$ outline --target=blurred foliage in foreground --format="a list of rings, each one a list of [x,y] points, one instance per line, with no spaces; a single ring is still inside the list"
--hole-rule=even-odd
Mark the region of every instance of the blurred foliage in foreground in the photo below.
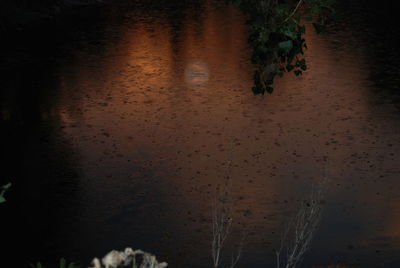
[[[73,263],[67,264],[66,260],[62,258],[59,263],[59,268],[80,268],[80,267]],[[35,265],[31,265],[32,267],[33,268],[46,268],[39,262]]]
[[[10,183],[7,184],[0,187],[0,203],[2,203],[6,202],[6,200],[4,196],[6,191],[10,189],[12,184]]]
[[[164,268],[169,265],[165,262],[159,262],[156,258],[156,256],[151,254],[152,253],[145,252],[139,249],[134,251],[132,248],[127,248],[122,251],[113,250],[106,254],[102,259],[94,258],[92,262],[93,266],[92,268],[108,268],[112,267],[115,268],[120,267],[143,268]]]
[[[277,75],[282,76],[285,72],[289,72],[293,71],[296,76],[302,75],[302,72],[308,68],[304,56],[304,49],[307,48],[306,41],[303,37],[306,31],[305,23],[309,23],[313,25],[317,33],[322,33],[325,29],[327,24],[336,17],[336,13],[333,7],[335,0],[225,0],[236,5],[248,16],[248,23],[250,27],[249,42],[253,50],[252,59],[252,63],[256,65],[257,69],[254,74],[254,81],[253,92],[256,94],[272,93],[274,79]]]

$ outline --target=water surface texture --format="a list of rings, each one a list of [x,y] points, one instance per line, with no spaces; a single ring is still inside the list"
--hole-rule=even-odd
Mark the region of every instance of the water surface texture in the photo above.
[[[8,58],[2,68],[1,114],[3,168],[5,176],[15,183],[5,213],[9,230],[5,236],[12,245],[9,249],[24,251],[20,261],[54,263],[61,257],[88,264],[92,257],[129,246],[152,252],[172,267],[211,267],[211,207],[216,186],[223,184],[229,160],[235,223],[230,245],[239,239],[241,229],[246,227],[247,235],[244,251],[238,267],[273,267],[274,253],[285,224],[296,211],[302,199],[307,198],[313,186],[326,177],[325,202],[321,225],[301,267],[341,263],[357,267],[400,267],[400,163],[399,159],[400,143],[399,67],[394,62],[398,57],[396,33],[371,21],[370,17],[385,25],[386,21],[367,8],[360,9],[358,1],[351,1],[341,6],[345,18],[327,34],[317,37],[309,26],[307,37],[309,70],[297,79],[292,73],[276,81],[273,95],[255,96],[251,93],[253,67],[250,62],[251,52],[247,44],[247,27],[243,15],[234,7],[208,0],[160,2],[154,1],[133,1],[129,4],[111,5],[95,14],[84,14],[68,25],[59,25],[43,33],[35,33],[8,49]],[[231,258],[228,246],[225,257]]]

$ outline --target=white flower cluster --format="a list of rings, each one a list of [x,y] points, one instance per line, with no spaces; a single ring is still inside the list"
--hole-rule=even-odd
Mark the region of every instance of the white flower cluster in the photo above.
[[[131,248],[127,248],[123,251],[112,250],[102,258],[101,263],[98,258],[94,258],[92,262],[93,266],[92,268],[113,268],[124,267],[129,265],[133,268],[165,268],[168,264],[165,262],[159,263],[154,255],[148,253],[141,250],[132,250]],[[137,263],[136,256],[141,256],[141,262]]]

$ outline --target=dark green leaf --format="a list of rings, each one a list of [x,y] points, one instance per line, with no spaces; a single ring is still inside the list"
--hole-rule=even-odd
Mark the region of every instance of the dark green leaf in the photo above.
[[[325,31],[326,30],[326,26],[325,26],[321,24],[313,23],[313,25],[317,33],[318,34]]]
[[[288,53],[293,47],[293,41],[291,40],[287,40],[289,41],[284,41],[279,43],[278,45],[279,49],[286,53]]]
[[[59,267],[62,268],[66,268],[66,261],[63,257],[62,259],[61,257]]]
[[[298,70],[295,70],[294,73],[297,77],[298,76],[302,75],[302,71]]]
[[[38,261],[36,265],[31,264],[31,267],[34,268],[44,268],[44,266],[39,262]]]
[[[313,17],[311,16],[306,16],[304,19],[308,22],[309,22],[313,21]]]
[[[289,64],[286,66],[286,70],[289,72],[293,70],[294,68],[295,67],[291,64]]]
[[[7,190],[13,185],[10,183],[7,184],[2,186],[2,188],[5,190]]]
[[[297,37],[297,32],[289,30],[286,30],[282,33],[284,33],[284,35],[292,39],[296,39]]]

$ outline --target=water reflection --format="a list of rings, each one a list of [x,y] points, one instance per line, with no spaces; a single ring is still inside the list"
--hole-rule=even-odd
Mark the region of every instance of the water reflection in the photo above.
[[[37,127],[36,138],[48,140],[45,146],[36,139],[28,140],[11,161],[20,163],[21,169],[31,165],[31,157],[41,162],[32,173],[46,178],[39,188],[43,187],[36,199],[38,203],[47,203],[50,194],[49,210],[39,207],[41,222],[29,217],[20,227],[42,230],[42,221],[51,223],[52,230],[28,260],[35,261],[40,252],[48,252],[41,259],[63,256],[85,262],[114,248],[139,247],[152,252],[175,267],[204,267],[210,263],[210,208],[214,188],[223,181],[225,160],[232,160],[233,194],[238,200],[235,204],[235,218],[238,223],[249,226],[249,237],[241,264],[250,267],[263,267],[273,262],[272,249],[277,246],[282,226],[310,189],[310,185],[322,177],[329,161],[329,191],[321,228],[314,243],[315,247],[305,259],[304,266],[327,265],[338,262],[364,265],[396,262],[400,251],[398,195],[398,159],[395,154],[400,148],[398,120],[385,104],[378,106],[371,103],[373,85],[363,51],[353,48],[352,42],[334,41],[349,34],[349,26],[322,39],[310,34],[308,56],[310,70],[298,79],[289,75],[277,81],[273,96],[253,96],[251,92],[252,76],[244,19],[236,9],[208,1],[171,1],[163,4],[157,1],[133,1],[130,5],[112,8],[96,27],[83,30],[78,38],[60,41],[59,51],[69,57],[57,57],[57,64],[49,70],[35,67],[39,73],[51,73],[55,78],[37,83],[41,76],[35,75],[25,84],[6,87],[10,93],[22,88],[28,92],[37,86],[48,90],[22,112],[36,116],[27,120],[33,127]],[[32,95],[21,94],[2,108],[2,122],[17,122],[12,109],[30,101]],[[6,138],[14,141],[7,151],[11,152],[19,141],[11,136],[19,131],[4,125],[9,132]],[[25,128],[18,137],[23,140],[32,135]],[[60,220],[53,222],[55,210]],[[19,154],[27,154],[23,160],[18,160]],[[28,178],[28,171],[17,177]],[[21,180],[27,189],[32,185]]]
[[[207,64],[203,62],[200,60],[193,60],[192,62],[188,63],[185,69],[185,81],[188,85],[189,87],[192,86],[197,86],[206,83],[209,79],[209,73]]]

